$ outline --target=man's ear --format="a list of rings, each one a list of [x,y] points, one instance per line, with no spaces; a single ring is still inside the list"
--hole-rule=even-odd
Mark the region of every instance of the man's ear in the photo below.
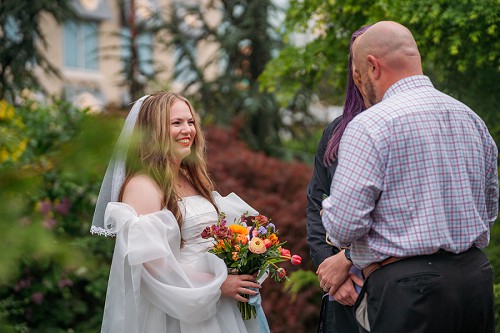
[[[367,58],[368,65],[367,72],[375,79],[379,79],[380,77],[380,65],[378,61],[378,59],[371,55],[368,55]]]

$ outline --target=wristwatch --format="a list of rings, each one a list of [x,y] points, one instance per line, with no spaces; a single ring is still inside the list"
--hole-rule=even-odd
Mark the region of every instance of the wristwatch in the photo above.
[[[346,258],[351,262],[352,262],[350,250],[350,248],[345,248],[344,253]]]

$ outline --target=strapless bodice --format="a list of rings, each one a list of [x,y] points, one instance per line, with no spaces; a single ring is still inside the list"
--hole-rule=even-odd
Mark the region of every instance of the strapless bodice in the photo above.
[[[205,252],[211,248],[213,243],[213,239],[203,239],[201,236],[202,231],[207,227],[217,223],[218,217],[216,209],[210,202],[200,195],[193,196],[185,197],[179,201],[179,204],[183,218],[181,233],[184,242],[181,248],[181,262],[189,262],[195,260],[200,254]]]

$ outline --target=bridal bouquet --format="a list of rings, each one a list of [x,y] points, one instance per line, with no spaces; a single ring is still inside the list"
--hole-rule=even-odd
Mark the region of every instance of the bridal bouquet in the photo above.
[[[303,259],[297,255],[292,256],[289,250],[283,247],[286,242],[280,242],[278,235],[278,231],[269,218],[263,215],[251,216],[245,213],[231,225],[227,225],[226,216],[222,211],[219,216],[218,223],[204,229],[201,235],[204,239],[213,238],[214,245],[209,251],[223,260],[231,274],[252,274],[257,273],[257,281],[266,274],[270,275],[277,283],[287,279],[285,269],[277,265],[278,263],[290,260],[292,264],[299,265]],[[239,308],[244,320],[250,319],[252,315],[255,317],[255,308],[251,305],[247,303],[238,302]]]

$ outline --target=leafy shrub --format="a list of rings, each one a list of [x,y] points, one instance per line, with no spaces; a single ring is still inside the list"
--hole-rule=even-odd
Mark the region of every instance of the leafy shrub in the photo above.
[[[311,166],[297,162],[285,162],[251,150],[243,143],[235,140],[237,128],[230,131],[212,127],[207,129],[208,153],[208,163],[218,190],[223,195],[234,192],[248,202],[260,213],[270,217],[280,231],[280,239],[287,241],[287,247],[294,253],[301,255],[304,259],[300,267],[302,269],[313,269],[309,259],[309,251],[306,241],[306,197],[305,190],[312,172]],[[264,283],[262,290],[263,300],[263,306],[273,332],[310,332],[312,327],[316,327],[319,310],[321,295],[319,288],[309,288],[298,293],[296,299],[292,302],[291,296],[285,291],[283,284]],[[287,272],[292,272],[294,268],[290,265],[284,266]]]
[[[102,316],[102,307],[95,304],[103,304],[113,242],[98,241],[87,234],[100,178],[104,172],[101,168],[92,180],[85,171],[78,169],[86,165],[84,155],[91,156],[90,150],[95,153],[91,140],[76,140],[84,134],[89,121],[84,111],[75,108],[66,102],[56,101],[46,104],[24,99],[21,105],[15,107],[9,106],[8,117],[1,123],[3,131],[8,131],[26,142],[24,149],[16,155],[12,149],[5,149],[0,166],[0,180],[3,185],[0,189],[0,204],[3,213],[0,219],[0,229],[5,238],[4,243],[6,247],[0,262],[0,300],[0,331],[5,332],[94,332],[98,330]]]

